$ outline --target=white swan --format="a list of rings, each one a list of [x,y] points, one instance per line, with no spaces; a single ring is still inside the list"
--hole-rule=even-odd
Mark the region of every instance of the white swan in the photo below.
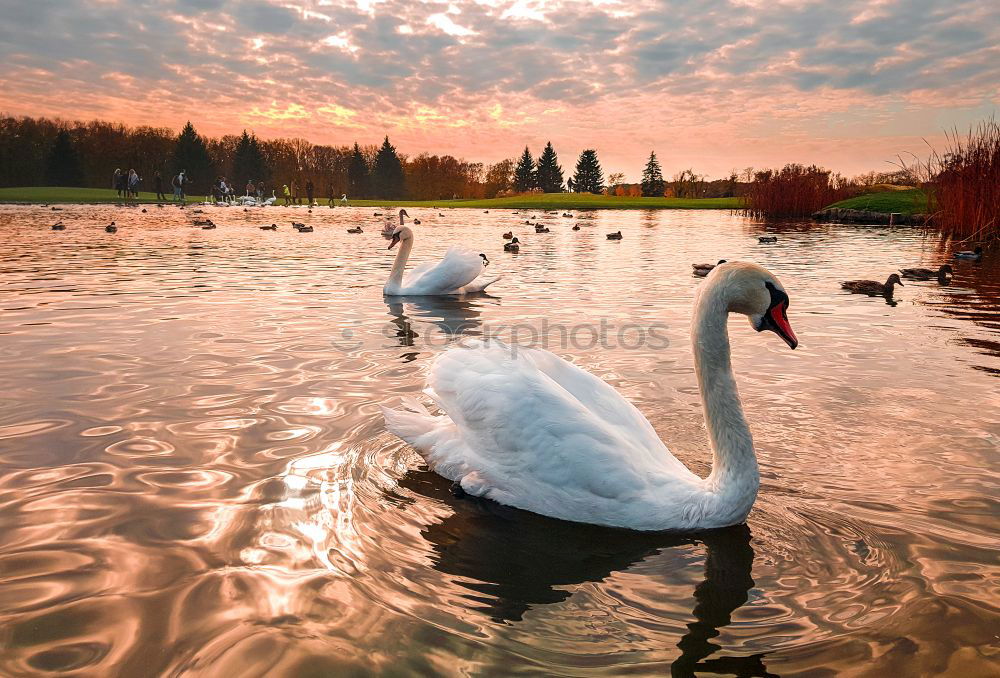
[[[387,239],[391,238],[396,229],[396,225],[390,216],[386,217],[385,222],[381,231],[381,235]],[[404,226],[404,218],[409,216],[405,209],[400,209],[398,214],[399,226]]]
[[[393,264],[390,276],[383,289],[384,294],[392,296],[399,295],[456,295],[479,292],[500,278],[482,276],[486,264],[483,258],[471,251],[455,247],[449,249],[442,260],[423,264],[414,269],[404,278],[404,271],[413,243],[413,232],[409,227],[402,225],[394,229],[388,249],[392,249],[397,243],[402,243]]]
[[[759,473],[750,432],[743,413],[731,365],[727,321],[730,312],[747,314],[753,329],[776,331],[793,349],[798,343],[785,315],[789,299],[778,281],[768,270],[752,264],[732,262],[716,267],[700,290],[695,301],[692,334],[696,368],[713,455],[713,468],[708,478],[700,478],[670,453],[643,415],[606,382],[547,351],[479,341],[443,352],[434,362],[429,375],[427,393],[446,414],[434,417],[416,401],[407,402],[407,410],[382,409],[389,430],[416,448],[435,472],[456,482],[463,492],[555,518],[639,530],[700,530],[742,523],[752,507],[759,487]]]

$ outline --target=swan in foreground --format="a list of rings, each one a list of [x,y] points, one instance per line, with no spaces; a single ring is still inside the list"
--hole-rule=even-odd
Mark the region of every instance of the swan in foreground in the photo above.
[[[759,472],[750,431],[744,416],[730,361],[728,317],[731,312],[747,315],[754,330],[774,330],[793,350],[798,342],[785,314],[790,301],[780,282],[767,270],[754,264],[734,262],[717,267],[696,294],[693,313],[692,338],[696,369],[713,456],[713,468],[708,478],[700,478],[673,456],[641,413],[606,382],[547,351],[476,340],[441,353],[429,371],[427,393],[445,414],[435,417],[416,401],[407,401],[403,410],[382,407],[388,429],[415,448],[435,472],[455,482],[457,491],[559,519],[640,530],[702,530],[743,523],[754,503],[759,485]]]
[[[397,244],[402,243],[395,258],[389,278],[383,289],[384,295],[456,295],[480,292],[497,280],[500,276],[489,278],[482,275],[486,264],[483,257],[471,251],[455,247],[449,249],[442,260],[423,264],[417,267],[404,277],[404,271],[414,240],[413,230],[406,226],[400,225],[393,231],[388,249],[393,249]]]

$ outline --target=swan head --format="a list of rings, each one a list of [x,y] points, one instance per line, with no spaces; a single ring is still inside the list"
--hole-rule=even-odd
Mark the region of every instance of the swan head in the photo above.
[[[413,239],[413,231],[408,226],[400,226],[395,229],[392,234],[390,243],[387,249],[391,249],[401,241],[408,241]]]
[[[700,292],[705,294],[708,289],[716,289],[720,291],[728,312],[740,313],[747,316],[752,327],[759,332],[766,330],[772,331],[782,338],[790,348],[795,349],[799,342],[787,318],[787,309],[789,305],[789,297],[777,277],[765,268],[754,264],[742,262],[722,262],[713,269],[708,278],[711,282]]]

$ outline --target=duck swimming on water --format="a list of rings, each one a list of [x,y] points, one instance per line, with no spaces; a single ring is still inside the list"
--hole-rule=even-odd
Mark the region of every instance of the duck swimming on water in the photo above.
[[[693,272],[694,275],[700,277],[704,277],[717,266],[721,264],[726,263],[726,259],[721,259],[715,264],[704,263],[702,264],[692,264]]]
[[[947,276],[953,274],[953,270],[950,264],[942,264],[937,271],[926,268],[906,268],[899,270],[903,278],[922,280],[929,280],[936,277],[940,280],[946,279]]]
[[[607,239],[610,240],[622,240],[623,238],[621,231],[619,231],[615,233],[610,233],[606,235]]]
[[[517,237],[513,237],[510,243],[505,243],[504,248],[505,252],[518,252],[520,243]]]
[[[883,296],[890,299],[893,295],[893,289],[895,285],[904,286],[898,274],[894,273],[889,276],[884,284],[876,281],[868,280],[843,281],[842,288],[857,294],[866,294],[870,296]]]
[[[976,246],[973,251],[961,251],[954,253],[954,258],[964,259],[968,259],[978,261],[981,259],[983,250],[981,246]]]

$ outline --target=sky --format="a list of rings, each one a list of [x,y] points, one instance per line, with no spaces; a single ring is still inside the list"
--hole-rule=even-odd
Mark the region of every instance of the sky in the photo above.
[[[403,154],[430,152],[490,163],[518,155],[527,144],[536,156],[550,139],[565,170],[571,169],[581,149],[596,148],[605,173],[620,171],[636,181],[650,151],[655,150],[668,176],[687,168],[715,178],[748,167],[779,166],[787,162],[815,163],[846,174],[895,169],[892,163],[927,156],[928,144],[942,150],[945,130],[961,129],[1000,110],[1000,2],[993,0],[700,0],[638,1],[425,0],[0,0],[0,113],[86,120],[96,118],[179,129],[189,119],[204,134],[238,133],[245,128],[262,137],[295,136],[327,144],[378,143],[386,134]]]

